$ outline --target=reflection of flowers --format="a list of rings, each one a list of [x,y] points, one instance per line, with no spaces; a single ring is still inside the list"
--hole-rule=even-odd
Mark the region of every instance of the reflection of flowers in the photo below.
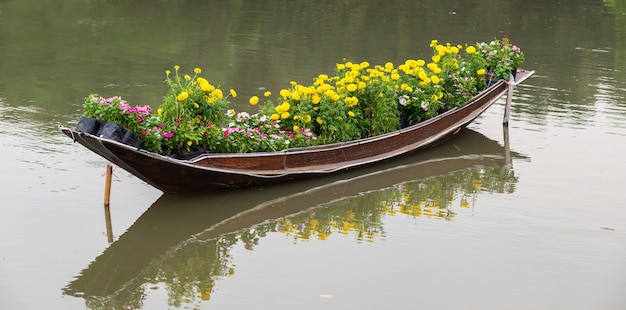
[[[237,245],[251,251],[261,242],[262,238],[273,232],[279,232],[299,241],[305,241],[314,238],[325,240],[337,234],[354,236],[357,242],[372,242],[385,237],[384,223],[385,217],[401,215],[449,220],[455,219],[456,213],[452,211],[452,204],[458,201],[461,208],[471,207],[468,198],[479,192],[507,193],[515,191],[514,185],[518,180],[513,171],[503,168],[483,168],[463,170],[425,179],[401,183],[391,187],[333,201],[329,204],[275,220],[271,220],[254,226],[207,241],[200,241],[193,238],[152,261],[140,278],[146,283],[132,288],[128,287],[119,291],[113,300],[126,308],[141,308],[149,284],[163,283],[168,289],[168,304],[175,307],[181,307],[184,303],[210,299],[218,280],[231,276],[236,272],[230,251]],[[111,300],[88,300],[88,308],[109,308]]]

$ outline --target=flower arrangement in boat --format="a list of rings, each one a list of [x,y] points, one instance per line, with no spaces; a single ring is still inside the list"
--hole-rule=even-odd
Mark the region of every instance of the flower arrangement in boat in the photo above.
[[[493,74],[495,79],[508,79],[510,74],[514,74],[516,69],[524,62],[524,54],[518,46],[511,43],[506,33],[501,39],[496,39],[488,43],[482,42],[474,44],[475,49],[470,49],[472,57],[471,60],[482,65]]]
[[[434,39],[430,45],[434,55],[429,59],[410,59],[397,66],[390,62],[380,65],[372,65],[366,61],[360,62],[344,61],[337,64],[334,75],[321,74],[314,78],[311,84],[290,83],[290,87],[281,90],[273,101],[270,92],[263,93],[263,102],[257,95],[248,99],[251,106],[261,105],[257,113],[237,112],[230,108],[230,100],[238,96],[233,88],[225,95],[221,89],[200,76],[202,70],[195,67],[193,76],[180,73],[180,66],[174,66],[174,71],[166,70],[166,83],[168,90],[156,114],[152,114],[149,107],[131,107],[119,97],[104,98],[90,94],[85,103],[85,116],[115,122],[140,135],[142,148],[152,152],[173,154],[182,150],[188,153],[195,150],[228,153],[269,152],[292,148],[349,141],[384,134],[426,120],[446,111],[461,106],[487,86],[485,74],[490,67],[498,77],[506,76],[523,61],[523,53],[505,37],[488,44],[483,43],[467,46],[440,43]]]
[[[149,105],[139,106],[131,106],[119,96],[115,96],[107,98],[102,97],[97,94],[90,94],[85,100],[84,105],[83,103],[84,110],[83,114],[87,117],[95,119],[99,121],[105,121],[114,122],[119,124],[131,131],[138,131],[142,128],[143,124],[151,115],[151,108]]]

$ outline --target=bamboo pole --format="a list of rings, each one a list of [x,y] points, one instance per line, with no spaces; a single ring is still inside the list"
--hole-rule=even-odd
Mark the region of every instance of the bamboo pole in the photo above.
[[[107,164],[106,180],[105,187],[104,203],[105,207],[108,207],[110,203],[111,180],[112,178],[112,166],[111,164]]]
[[[506,102],[505,107],[505,111],[504,113],[503,124],[508,127],[510,111],[512,101],[513,91],[515,85],[514,78],[512,74],[511,75],[510,73],[508,83],[507,81],[508,86],[508,90]]]

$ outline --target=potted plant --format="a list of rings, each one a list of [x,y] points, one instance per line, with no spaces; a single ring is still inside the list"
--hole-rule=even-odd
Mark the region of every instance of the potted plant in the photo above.
[[[524,54],[518,46],[511,43],[506,33],[501,39],[496,39],[488,43],[482,42],[475,45],[477,56],[484,60],[485,66],[490,74],[492,73],[494,79],[508,79],[510,74],[515,75],[516,70],[524,61]]]
[[[115,96],[107,98],[102,97],[96,94],[90,94],[85,100],[83,105],[84,109],[83,115],[79,120],[77,127],[77,131],[84,132],[108,138],[120,142],[135,146],[140,147],[141,141],[137,132],[141,132],[144,126],[144,122],[151,116],[151,107],[147,105],[143,106],[131,106],[119,96]]]

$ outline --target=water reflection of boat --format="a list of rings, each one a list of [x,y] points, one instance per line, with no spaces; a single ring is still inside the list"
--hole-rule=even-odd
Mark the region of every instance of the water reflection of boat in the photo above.
[[[201,155],[190,160],[180,160],[139,149],[108,139],[76,131],[66,127],[59,127],[63,133],[92,151],[166,193],[184,193],[252,186],[260,186],[327,175],[352,168],[380,162],[387,159],[423,149],[448,138],[473,121],[511,88],[503,80],[499,80],[460,107],[449,110],[433,118],[393,132],[372,137],[346,142],[301,148],[288,149],[277,152],[263,152],[239,154],[230,154],[210,153]],[[534,71],[518,70],[514,84],[519,84],[532,75]]]
[[[505,159],[523,157],[471,130],[461,132],[458,140],[449,141],[421,156],[417,156],[367,170],[354,171],[346,174],[285,184],[278,187],[252,188],[230,192],[219,192],[211,194],[183,196],[163,195],[115,242],[89,265],[76,279],[63,289],[64,294],[83,297],[90,306],[117,306],[137,303],[147,283],[165,282],[170,285],[187,281],[183,278],[185,272],[193,273],[196,278],[204,272],[208,273],[195,290],[210,291],[216,278],[227,275],[229,268],[225,262],[225,247],[239,241],[252,242],[262,231],[274,231],[280,226],[304,214],[308,220],[297,225],[310,225],[312,216],[306,213],[312,210],[331,219],[341,209],[340,205],[355,199],[362,199],[372,193],[383,193],[386,204],[392,196],[407,196],[398,191],[399,186],[410,190],[412,183],[427,183],[429,179],[438,180],[468,172],[473,173],[470,182],[478,178],[475,173],[483,173],[492,169],[497,169],[495,184],[516,182]],[[369,214],[380,212],[372,209],[376,203],[365,203],[357,201],[358,208],[371,208],[365,211]],[[197,265],[201,270],[178,270],[179,265]],[[381,224],[379,220],[374,219],[372,223],[365,223],[364,231]],[[168,273],[173,270],[177,271],[168,276],[178,277],[178,281],[167,281]],[[256,233],[251,235],[245,231],[252,227]]]

